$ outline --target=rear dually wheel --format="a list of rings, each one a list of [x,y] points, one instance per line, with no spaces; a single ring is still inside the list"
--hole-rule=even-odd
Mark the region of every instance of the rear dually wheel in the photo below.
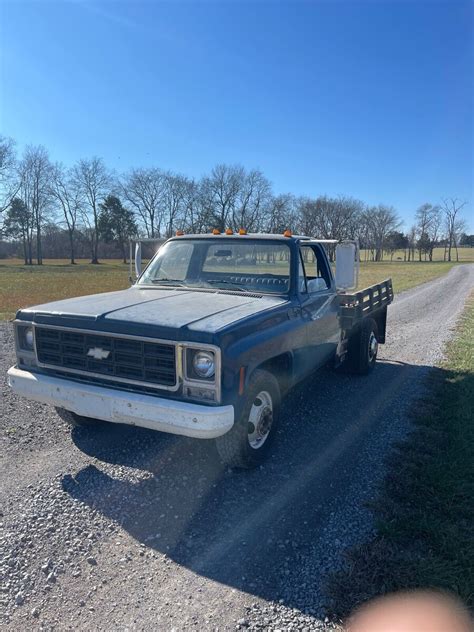
[[[371,318],[367,318],[363,320],[358,331],[353,334],[349,340],[346,362],[348,370],[354,374],[365,375],[371,372],[375,366],[378,350],[378,331],[376,322]]]

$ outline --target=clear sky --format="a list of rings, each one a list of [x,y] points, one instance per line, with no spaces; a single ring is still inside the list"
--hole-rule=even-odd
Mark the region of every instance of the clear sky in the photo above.
[[[273,183],[275,191],[309,195],[344,193],[371,203],[392,204],[408,222],[417,206],[426,201],[437,203],[443,195],[468,199],[473,209],[473,2],[464,0],[333,1],[247,2],[60,1],[0,0],[1,92],[0,132],[16,138],[20,149],[27,143],[45,144],[54,160],[70,163],[81,157],[99,155],[114,169],[153,165],[198,177],[221,161],[260,168]]]

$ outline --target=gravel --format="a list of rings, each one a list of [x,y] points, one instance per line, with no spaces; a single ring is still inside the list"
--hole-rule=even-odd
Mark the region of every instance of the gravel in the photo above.
[[[474,266],[463,265],[453,268],[449,275],[399,295],[389,310],[388,342],[381,350],[381,359],[373,375],[357,379],[321,371],[294,390],[285,401],[280,436],[271,459],[257,471],[238,473],[227,472],[219,463],[212,443],[169,436],[140,429],[105,424],[92,431],[70,430],[51,408],[14,397],[2,377],[0,409],[0,624],[4,629],[85,630],[143,630],[153,628],[173,630],[331,630],[333,625],[325,619],[324,581],[330,571],[341,567],[344,549],[370,535],[373,529],[365,503],[375,497],[384,469],[384,457],[391,444],[406,435],[408,406],[422,393],[423,379],[430,367],[439,360],[474,281]],[[0,325],[0,374],[14,362],[11,325]]]

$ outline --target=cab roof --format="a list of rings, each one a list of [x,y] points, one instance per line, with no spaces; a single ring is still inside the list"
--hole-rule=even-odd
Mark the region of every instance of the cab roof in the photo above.
[[[320,239],[303,235],[292,235],[288,237],[282,234],[262,233],[249,233],[242,235],[238,233],[233,233],[229,235],[225,233],[216,234],[210,233],[206,233],[204,234],[186,234],[174,236],[170,238],[171,240],[194,239],[236,239],[238,240],[253,239],[277,241],[283,241],[283,242],[291,240],[296,241],[307,241],[313,243],[320,243],[335,244],[339,243],[338,240],[332,239]]]
[[[287,241],[291,239],[298,240],[310,240],[311,238],[307,236],[297,235],[292,235],[291,237],[287,237],[281,234],[261,233],[249,233],[242,235],[236,232],[229,235],[225,233],[215,234],[211,233],[199,234],[187,234],[171,237],[170,239],[176,240],[183,239],[231,239],[235,238],[240,240],[245,239],[257,239]]]

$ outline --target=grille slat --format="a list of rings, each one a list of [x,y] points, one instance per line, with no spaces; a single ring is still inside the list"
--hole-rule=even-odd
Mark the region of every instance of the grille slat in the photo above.
[[[176,382],[175,353],[175,346],[132,339],[120,338],[92,333],[75,332],[36,327],[35,331],[38,360],[42,364],[49,365],[66,370],[78,370],[118,378],[165,386],[174,386]],[[87,354],[94,348],[107,352],[109,356],[98,359]]]

